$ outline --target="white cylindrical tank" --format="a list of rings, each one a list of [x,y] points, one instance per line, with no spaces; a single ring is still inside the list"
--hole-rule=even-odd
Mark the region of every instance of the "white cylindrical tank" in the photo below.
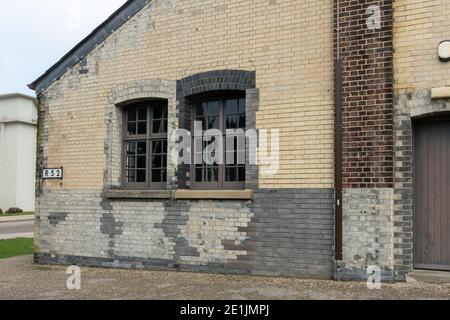
[[[37,112],[37,100],[33,97],[21,94],[5,94],[0,96],[0,207],[4,212],[12,207],[17,207],[25,211],[34,211],[35,191],[35,175]]]

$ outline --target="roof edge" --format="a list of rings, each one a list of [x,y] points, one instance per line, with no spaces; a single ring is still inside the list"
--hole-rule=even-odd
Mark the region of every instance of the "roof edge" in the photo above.
[[[37,79],[28,85],[31,90],[35,90],[37,95],[41,93],[50,86],[53,82],[57,80],[70,68],[81,60],[120,27],[138,12],[144,8],[151,0],[128,0],[125,3],[81,41]]]

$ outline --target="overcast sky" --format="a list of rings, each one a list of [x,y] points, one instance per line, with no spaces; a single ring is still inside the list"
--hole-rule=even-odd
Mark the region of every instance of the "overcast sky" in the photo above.
[[[0,94],[17,92],[34,95],[34,91],[28,89],[26,85],[33,81],[42,74],[125,2],[127,0],[22,0],[12,1],[2,0],[1,6],[2,10],[2,16],[0,20]]]

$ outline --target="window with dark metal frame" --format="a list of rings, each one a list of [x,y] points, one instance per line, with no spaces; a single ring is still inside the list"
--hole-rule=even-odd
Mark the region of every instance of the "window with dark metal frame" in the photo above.
[[[123,187],[130,189],[165,189],[167,178],[167,134],[168,106],[167,100],[152,100],[127,107],[124,109],[123,160]]]
[[[197,99],[193,103],[193,112],[192,116],[193,124],[192,129],[194,129],[194,121],[202,122],[202,130],[217,129],[222,133],[223,139],[223,160],[222,164],[218,163],[208,164],[203,157],[203,151],[206,146],[214,142],[214,137],[209,141],[203,141],[203,148],[200,150],[195,150],[194,145],[195,138],[193,138],[193,159],[191,167],[191,186],[195,189],[243,189],[245,185],[245,155],[246,147],[245,136],[237,137],[231,137],[234,141],[233,145],[227,151],[227,141],[230,142],[230,137],[226,138],[227,129],[241,129],[245,133],[246,125],[246,117],[245,94],[237,93],[232,94],[218,95]],[[202,164],[195,164],[196,157],[201,160]],[[238,139],[244,139],[243,142],[239,143]]]

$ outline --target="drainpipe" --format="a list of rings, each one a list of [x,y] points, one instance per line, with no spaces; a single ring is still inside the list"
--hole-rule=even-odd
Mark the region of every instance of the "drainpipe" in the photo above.
[[[336,0],[337,11],[336,18],[336,55],[334,63],[334,93],[335,115],[335,259],[337,268],[339,272],[342,256],[342,94],[342,64],[340,54],[340,0]]]

